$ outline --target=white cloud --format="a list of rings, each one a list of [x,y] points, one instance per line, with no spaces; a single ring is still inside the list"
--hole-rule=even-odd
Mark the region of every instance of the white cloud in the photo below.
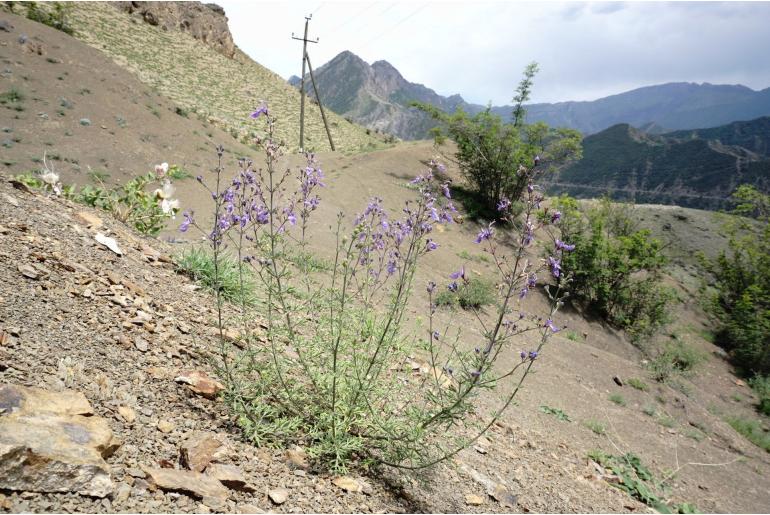
[[[422,83],[445,95],[459,93],[467,100],[480,103],[508,104],[525,65],[534,60],[540,63],[541,73],[537,76],[533,101],[589,100],[640,86],[675,81],[726,83],[741,83],[758,90],[770,86],[770,3],[696,2],[657,3],[635,2],[556,3],[492,2],[348,2],[340,1],[244,2],[231,0],[220,2],[225,9],[237,44],[257,61],[285,77],[300,73],[301,43],[291,39],[291,33],[302,35],[305,14],[313,13],[309,36],[320,37],[320,43],[308,45],[313,64],[318,67],[343,50],[350,50],[370,62],[383,59],[394,65],[409,81]]]

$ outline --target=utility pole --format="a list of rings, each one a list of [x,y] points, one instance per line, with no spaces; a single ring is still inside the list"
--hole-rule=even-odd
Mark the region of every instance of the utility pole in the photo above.
[[[312,40],[308,40],[308,30],[309,22],[312,18],[312,14],[305,17],[305,21],[304,36],[301,38],[295,37],[293,32],[291,38],[303,42],[302,73],[300,80],[301,106],[300,107],[300,137],[299,146],[301,151],[304,150],[304,129],[305,91],[305,64],[310,70],[310,75],[312,84],[316,99],[318,102],[324,124],[332,151],[336,150],[335,149],[320,98],[316,84],[313,76],[307,51],[307,43],[319,43],[319,38]]]

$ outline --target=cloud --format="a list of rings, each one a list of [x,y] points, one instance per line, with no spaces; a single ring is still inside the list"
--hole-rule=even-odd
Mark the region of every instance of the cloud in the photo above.
[[[444,2],[330,2],[321,0],[286,2],[242,2],[222,0],[237,44],[257,61],[285,77],[300,73],[301,45],[289,36],[302,32],[305,14],[314,13],[310,26],[310,37],[320,37],[320,43],[309,47],[316,68],[343,50],[350,50],[370,62],[383,59],[394,65],[410,81],[422,83],[445,95],[459,93],[467,100],[483,104],[490,100],[496,104],[509,103],[525,64],[534,60],[540,63],[541,72],[536,78],[533,101],[589,100],[641,86],[676,81],[723,83],[741,83],[756,89],[770,87],[770,32],[766,27],[770,16],[770,3],[696,2],[602,2],[582,3]]]

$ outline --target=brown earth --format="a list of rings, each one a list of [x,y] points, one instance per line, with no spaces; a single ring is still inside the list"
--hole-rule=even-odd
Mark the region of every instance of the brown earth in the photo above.
[[[88,183],[87,169],[107,171],[116,182],[146,171],[159,161],[181,164],[192,173],[209,176],[215,163],[214,144],[227,146],[225,169],[232,173],[235,155],[253,153],[226,133],[174,113],[174,105],[113,64],[98,51],[76,43],[66,35],[17,17],[3,15],[14,27],[12,32],[0,32],[1,92],[14,87],[26,93],[22,111],[0,106],[1,126],[13,129],[0,135],[21,140],[1,149],[5,165],[0,180],[0,330],[10,335],[0,347],[0,382],[58,389],[66,387],[81,391],[124,443],[108,460],[116,486],[130,494],[101,500],[75,495],[2,492],[0,507],[8,511],[150,512],[241,511],[254,510],[336,512],[413,511],[460,512],[617,512],[650,510],[600,479],[586,454],[596,448],[615,454],[634,452],[668,485],[672,502],[688,502],[707,512],[762,512],[770,505],[768,454],[749,443],[722,420],[725,415],[754,416],[752,391],[738,382],[716,347],[702,337],[708,324],[698,304],[700,279],[693,252],[715,253],[726,244],[711,213],[671,207],[640,206],[640,222],[671,243],[670,283],[676,285],[684,302],[677,306],[672,323],[651,347],[674,335],[709,353],[710,359],[677,389],[652,381],[642,364],[644,355],[621,334],[570,309],[558,315],[558,324],[570,326],[548,346],[515,407],[486,438],[484,455],[470,448],[455,461],[419,475],[390,473],[368,479],[372,493],[346,493],[332,483],[333,476],[315,470],[299,476],[284,463],[283,452],[261,450],[243,442],[224,403],[199,397],[173,379],[178,369],[210,370],[207,359],[214,350],[212,300],[142,245],[171,256],[180,246],[141,237],[103,214],[60,199],[13,189],[7,182],[9,175],[38,167],[31,159],[58,152],[57,166],[65,183]],[[377,152],[347,156],[324,152],[318,157],[328,177],[321,207],[314,219],[313,252],[328,258],[333,247],[328,225],[339,209],[353,215],[375,194],[392,208],[414,192],[405,185],[435,153],[429,144],[417,143]],[[232,491],[227,502],[207,506],[184,494],[151,490],[141,468],[177,463],[180,445],[194,431],[210,431],[226,437],[232,447],[224,461],[239,466],[257,490],[254,494]],[[441,249],[429,255],[418,277],[418,285],[432,279],[442,285],[463,261],[474,272],[492,279],[492,270],[472,241],[479,227],[467,221],[435,234]],[[84,210],[100,217],[126,253],[120,258],[94,241],[94,232],[76,213]],[[195,208],[204,224],[208,197],[194,181],[177,182],[183,209]],[[514,508],[504,507],[486,495],[482,475],[503,485],[518,498]],[[463,341],[472,348],[476,332],[470,314],[441,312],[466,329]],[[612,377],[643,379],[651,387],[648,393],[616,385]],[[538,410],[541,404],[564,410],[573,422],[563,422]],[[289,500],[277,506],[267,497],[269,489],[286,488]],[[149,325],[131,324],[138,305],[153,317]],[[418,292],[411,307],[414,321],[424,310],[425,298]],[[17,42],[21,32],[42,49],[42,56]],[[588,419],[601,422],[608,430],[599,436],[583,425]],[[666,426],[641,411],[649,405],[669,419]],[[118,291],[134,300],[125,308],[108,299]],[[476,416],[486,418],[495,399],[484,397]],[[136,420],[130,424],[117,410],[127,405],[136,411]],[[37,267],[38,279],[28,278],[18,270],[21,265]],[[479,495],[483,504],[474,507],[466,503],[466,495]],[[544,297],[533,296],[532,312],[545,307]],[[607,397],[621,392],[627,405],[615,405]],[[180,234],[170,227],[163,237],[179,239]],[[73,108],[59,106],[62,97],[74,102]],[[289,156],[287,164],[301,164],[300,156]],[[82,117],[90,117],[91,126],[79,125]],[[122,128],[115,118],[118,114],[128,122]],[[476,259],[459,258],[462,251]]]

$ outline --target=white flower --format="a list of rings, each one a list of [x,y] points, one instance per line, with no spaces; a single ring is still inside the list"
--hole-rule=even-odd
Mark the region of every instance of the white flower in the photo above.
[[[59,179],[59,175],[53,171],[47,170],[40,175],[40,179],[47,185],[52,187],[58,183]]]
[[[167,162],[163,162],[163,163],[155,166],[155,171],[157,177],[158,175],[158,178],[162,178],[168,172],[169,166]]]
[[[164,214],[170,214],[173,216],[175,212],[179,210],[180,204],[178,199],[170,199],[164,198],[161,202],[160,207]]]
[[[175,189],[169,180],[165,180],[161,188],[154,190],[153,194],[156,198],[163,199],[169,199],[174,195]]]

